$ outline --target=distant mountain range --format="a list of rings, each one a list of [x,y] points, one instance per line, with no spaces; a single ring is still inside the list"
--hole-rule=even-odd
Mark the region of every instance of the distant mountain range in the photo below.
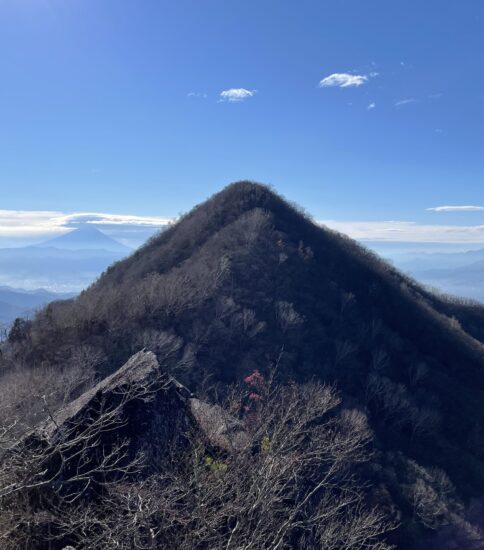
[[[31,290],[42,288],[52,292],[79,292],[94,281],[108,266],[127,255],[131,249],[114,240],[92,226],[83,226],[69,233],[37,245],[18,248],[8,248],[0,249],[0,285]]]
[[[0,286],[0,324],[8,324],[16,318],[21,317],[29,316],[37,309],[52,301],[62,299],[67,299],[76,295],[73,293],[54,293],[41,289],[29,291],[4,286]]]
[[[92,225],[84,225],[63,235],[33,246],[0,249],[0,288],[3,284],[3,292],[0,296],[0,323],[11,322],[16,316],[27,315],[42,304],[58,298],[75,294],[87,287],[94,281],[112,264],[125,257],[130,253],[131,249],[110,237]],[[373,247],[383,256],[391,260],[396,267],[409,274],[424,284],[434,287],[444,292],[463,297],[484,301],[484,249],[465,251],[442,252],[408,251],[402,250],[397,252]]]
[[[131,249],[116,241],[94,227],[86,225],[61,236],[33,246],[0,249],[0,324],[10,323],[17,317],[30,315],[35,309],[51,301],[71,297],[90,285],[107,267],[129,254]]]
[[[411,275],[421,283],[434,287],[443,292],[463,297],[484,301],[484,249],[461,252],[417,253],[402,255],[394,259],[393,263],[401,270]]]

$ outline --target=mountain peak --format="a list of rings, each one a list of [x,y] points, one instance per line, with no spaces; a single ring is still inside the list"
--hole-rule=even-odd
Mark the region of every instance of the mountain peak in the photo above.
[[[94,226],[86,224],[74,229],[68,233],[41,243],[35,246],[42,248],[54,248],[68,250],[106,250],[114,252],[130,252],[129,248],[108,236]]]
[[[203,204],[206,208],[212,204],[217,203],[219,208],[241,212],[256,208],[261,208],[269,210],[277,209],[283,205],[287,206],[286,202],[274,189],[267,185],[247,180],[242,180],[230,184]]]
[[[237,200],[243,199],[249,201],[253,201],[254,205],[258,205],[269,200],[267,199],[278,197],[277,193],[267,185],[247,180],[242,180],[231,183],[216,195],[225,196],[230,200]]]

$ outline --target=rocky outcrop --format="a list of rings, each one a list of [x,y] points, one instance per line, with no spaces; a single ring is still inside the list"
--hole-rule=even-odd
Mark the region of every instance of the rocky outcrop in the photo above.
[[[98,470],[104,479],[128,471],[141,470],[145,473],[150,473],[160,468],[165,460],[169,460],[173,449],[185,444],[187,432],[191,429],[191,420],[187,412],[187,399],[182,393],[178,384],[173,382],[166,373],[161,372],[155,355],[151,352],[141,351],[129,359],[127,363],[112,375],[103,380],[52,416],[49,420],[35,430],[33,437],[42,443],[44,447],[55,449],[50,464],[50,470],[62,469],[60,479],[83,478],[85,472]],[[140,464],[132,467],[135,462]]]
[[[61,409],[48,421],[37,430],[49,439],[55,438],[68,429],[70,425],[91,419],[94,411],[101,412],[101,407],[105,410],[113,409],[121,403],[127,404],[137,397],[145,403],[151,401],[163,388],[165,398],[170,385],[168,378],[161,373],[156,357],[153,353],[142,350],[133,356],[117,371],[103,380]],[[153,412],[147,410],[143,405],[144,413]],[[141,425],[146,427],[144,421]]]
[[[143,350],[132,356],[124,366],[60,410],[31,434],[23,443],[44,449],[46,457],[46,472],[59,487],[88,480],[94,487],[97,476],[104,481],[132,472],[138,475],[146,475],[160,471],[169,460],[189,442],[189,434],[195,430],[202,434],[207,446],[226,452],[239,450],[249,441],[242,422],[227,414],[221,407],[208,404],[194,397],[187,388],[161,370],[154,354]]]

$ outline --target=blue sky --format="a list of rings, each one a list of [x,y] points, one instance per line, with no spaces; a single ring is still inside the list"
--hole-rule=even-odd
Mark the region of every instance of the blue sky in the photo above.
[[[0,0],[0,209],[0,235],[15,235],[12,219],[26,212],[83,213],[110,213],[144,217],[172,217],[198,203],[233,180],[252,179],[274,185],[278,191],[305,207],[319,220],[335,222],[335,226],[360,238],[371,238],[390,221],[411,224],[411,232],[427,240],[425,227],[445,227],[438,240],[484,242],[484,5],[477,1],[299,0],[175,0]],[[475,206],[475,210],[427,210],[439,206]]]

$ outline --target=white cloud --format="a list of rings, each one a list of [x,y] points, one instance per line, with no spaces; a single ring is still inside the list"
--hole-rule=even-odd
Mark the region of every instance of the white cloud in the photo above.
[[[153,217],[130,215],[123,215],[103,213],[74,213],[72,214],[67,214],[57,219],[63,226],[71,227],[86,223],[88,224],[101,225],[111,225],[148,226],[155,226],[153,227],[163,226],[173,222],[172,218]]]
[[[24,236],[35,235],[41,232],[46,234],[51,233],[59,232],[59,227],[52,224],[51,221],[63,213],[52,211],[27,211],[5,210],[0,210],[0,235],[7,236]]]
[[[398,107],[418,102],[418,100],[413,98],[409,98],[405,99],[402,99],[395,102],[395,106]]]
[[[50,238],[86,224],[93,224],[122,242],[124,233],[128,239],[134,239],[138,232],[150,234],[160,228],[174,222],[176,218],[98,213],[65,213],[57,211],[26,211],[0,210],[0,238],[13,243],[18,239],[26,239],[31,242]],[[327,220],[318,222],[358,240],[410,242],[471,243],[484,244],[484,225],[469,226],[420,224],[406,221],[342,221]],[[484,211],[482,206],[444,206],[428,209],[436,211]],[[126,240],[126,244],[131,244]]]
[[[64,233],[71,229],[84,224],[91,224],[106,227],[116,227],[123,226],[132,228],[139,227],[145,228],[150,227],[154,228],[161,227],[173,222],[173,218],[168,218],[100,213],[65,213],[57,211],[30,211],[0,210],[0,237],[46,237],[56,234]]]
[[[470,226],[444,225],[427,225],[404,221],[341,221],[327,220],[320,223],[358,240],[363,240],[403,242],[461,243],[484,243],[484,225]]]
[[[441,212],[467,212],[484,211],[484,206],[468,205],[459,206],[453,205],[449,205],[445,206],[439,206],[435,207],[427,208],[428,211]]]
[[[374,102],[370,102],[368,106],[367,105],[367,110],[372,110],[376,107],[376,103]]]
[[[368,76],[364,75],[360,75],[345,73],[334,73],[322,79],[319,84],[320,87],[338,87],[342,88],[353,87],[358,87],[364,84],[368,81]],[[372,75],[376,75],[378,73],[372,73]]]
[[[220,101],[236,102],[240,102],[254,96],[257,90],[250,90],[243,88],[230,88],[232,89],[225,90],[220,93]]]

